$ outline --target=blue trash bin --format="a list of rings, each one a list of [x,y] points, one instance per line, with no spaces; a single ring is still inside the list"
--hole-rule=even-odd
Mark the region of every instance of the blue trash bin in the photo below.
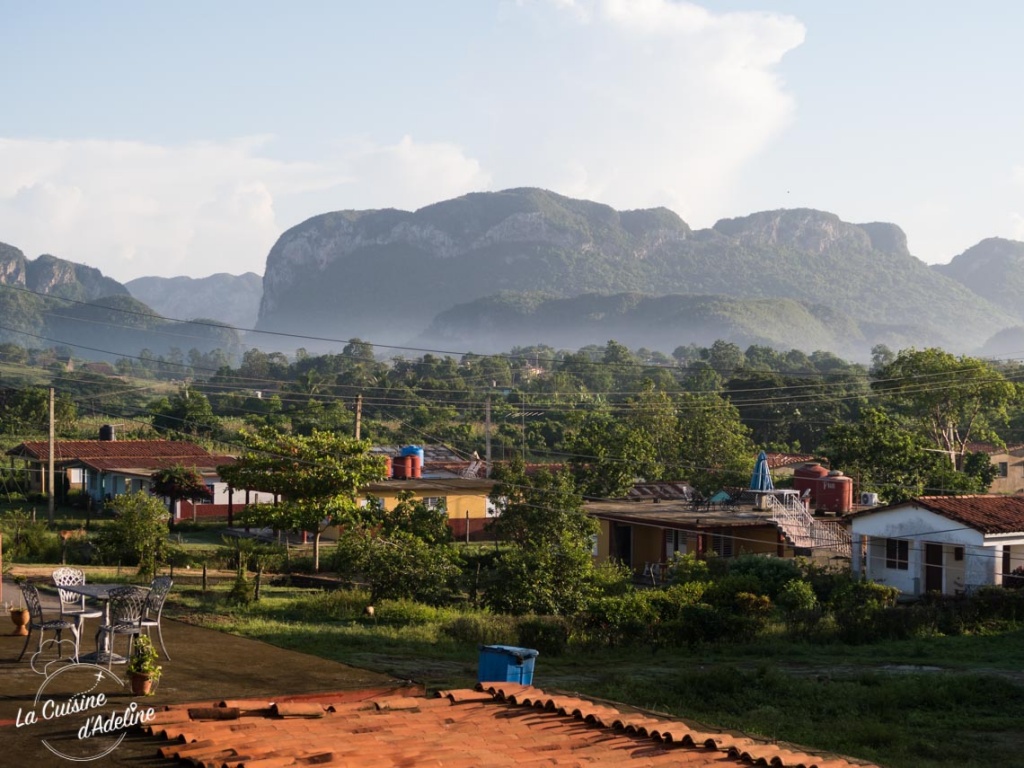
[[[478,682],[514,682],[526,685],[532,685],[535,659],[539,654],[538,650],[502,645],[480,645],[479,649]]]

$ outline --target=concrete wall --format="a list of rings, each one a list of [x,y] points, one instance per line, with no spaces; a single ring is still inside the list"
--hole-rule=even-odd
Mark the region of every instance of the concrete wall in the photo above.
[[[908,506],[852,518],[852,533],[854,537],[866,537],[866,560],[863,573],[867,579],[895,587],[906,594],[919,595],[925,591],[925,544],[942,545],[942,591],[949,595],[983,585],[996,583],[997,564],[994,549],[985,546],[985,537],[979,532],[919,507]],[[891,567],[887,562],[887,543],[889,539],[907,541],[907,568]],[[958,549],[963,551],[963,560],[955,560]]]

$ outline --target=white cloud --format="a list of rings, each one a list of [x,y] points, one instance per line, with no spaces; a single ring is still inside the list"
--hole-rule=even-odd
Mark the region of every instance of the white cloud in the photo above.
[[[94,266],[121,281],[144,275],[204,275],[220,271],[262,273],[266,255],[283,228],[278,209],[294,198],[313,195],[317,201],[298,218],[338,208],[369,205],[422,205],[436,200],[435,193],[457,195],[487,185],[488,178],[452,144],[420,144],[407,136],[393,146],[364,144],[319,163],[277,161],[261,155],[269,141],[262,137],[223,142],[204,142],[175,147],[120,141],[77,141],[0,140],[0,237],[33,258],[44,252]]]
[[[396,110],[386,124],[359,123],[360,136],[339,131],[330,147],[297,135],[162,145],[137,141],[0,139],[0,238],[34,257],[44,252],[99,267],[120,281],[147,274],[200,276],[216,272],[263,271],[266,254],[283,228],[319,213],[344,208],[398,207],[411,209],[470,191],[518,186],[540,186],[626,208],[666,204],[698,227],[732,211],[727,202],[742,169],[793,120],[794,103],[775,69],[780,59],[803,41],[804,27],[791,17],[764,13],[715,13],[693,3],[665,0],[522,0],[496,14],[497,30],[480,54],[457,69],[380,85],[381,101],[419,106]],[[352,101],[347,114],[362,115],[369,104]],[[274,158],[277,148],[302,161]],[[413,52],[427,61],[437,51]]]
[[[537,37],[540,44],[529,53],[534,77],[529,89],[514,93],[501,117],[505,124],[515,123],[529,142],[519,146],[532,159],[509,171],[517,183],[532,183],[626,207],[665,204],[701,224],[717,214],[743,166],[792,121],[794,102],[774,69],[785,54],[803,42],[805,27],[792,17],[762,13],[713,13],[692,3],[669,0],[552,0],[530,7],[541,24],[558,31]],[[506,174],[495,168],[495,175],[503,185]]]

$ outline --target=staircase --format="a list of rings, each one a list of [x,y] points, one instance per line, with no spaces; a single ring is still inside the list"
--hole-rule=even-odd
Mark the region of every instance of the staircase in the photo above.
[[[828,550],[849,558],[852,552],[851,536],[842,523],[819,521],[810,514],[800,500],[788,497],[784,503],[774,496],[766,493],[762,498],[771,512],[772,518],[792,547],[812,551]]]

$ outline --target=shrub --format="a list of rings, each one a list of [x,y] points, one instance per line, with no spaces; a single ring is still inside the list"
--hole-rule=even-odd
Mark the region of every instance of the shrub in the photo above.
[[[456,642],[464,644],[494,644],[513,645],[517,642],[518,634],[517,621],[512,617],[502,615],[482,614],[469,614],[456,617],[445,622],[442,627],[442,632]]]
[[[837,633],[842,640],[853,643],[869,642],[885,637],[885,632],[891,630],[892,619],[879,619],[879,613],[894,606],[899,592],[896,588],[865,581],[854,581],[849,579],[834,590],[829,606],[836,623]],[[887,621],[891,624],[888,630],[883,626]]]
[[[227,596],[228,602],[235,605],[244,606],[250,604],[253,600],[253,585],[245,576],[244,572],[239,570]]]
[[[320,591],[300,599],[295,606],[296,611],[302,621],[318,622],[350,620],[356,620],[363,616],[367,606],[371,605],[369,592],[365,590],[351,589],[340,589],[332,591]]]
[[[594,587],[598,594],[609,596],[621,596],[635,589],[633,585],[633,571],[627,566],[618,562],[609,561],[594,567],[591,578]]]
[[[424,625],[437,622],[445,615],[437,608],[410,600],[401,599],[397,600],[384,600],[374,603],[376,619],[382,623],[406,626],[411,625]]]
[[[567,647],[570,634],[570,625],[563,617],[555,616],[527,616],[520,618],[518,625],[518,641],[520,646],[534,649],[545,655],[556,656],[561,655]]]
[[[801,571],[796,561],[789,559],[759,555],[744,555],[733,560],[729,566],[729,576],[737,576],[742,575],[751,577],[756,580],[758,587],[754,591],[758,594],[766,595],[774,600],[782,590],[786,584],[793,580],[801,578]]]
[[[636,591],[619,597],[602,597],[591,600],[577,618],[578,626],[586,642],[598,645],[617,646],[650,641],[653,636],[652,629],[660,619],[653,607],[646,591]]]
[[[800,611],[810,611],[817,607],[818,601],[811,584],[799,578],[794,578],[785,584],[776,597],[775,602],[784,613],[788,614]]]
[[[672,584],[684,584],[692,582],[709,582],[711,574],[707,560],[698,559],[693,553],[681,554],[677,552],[667,567],[668,575],[668,581]]]
[[[706,604],[727,609],[738,609],[737,596],[741,593],[760,594],[760,583],[754,575],[742,574],[731,574],[711,583],[704,593],[703,599]]]

